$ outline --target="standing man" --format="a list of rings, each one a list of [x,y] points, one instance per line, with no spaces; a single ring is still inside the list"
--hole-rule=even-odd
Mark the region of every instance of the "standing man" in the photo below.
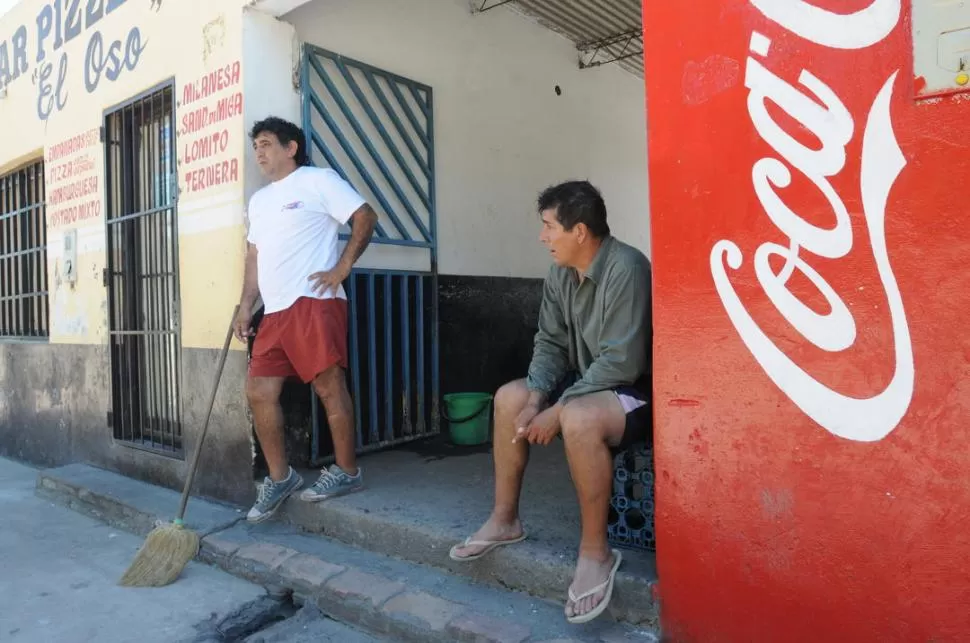
[[[604,199],[592,185],[584,181],[562,183],[543,192],[537,202],[542,221],[541,242],[548,248],[554,263],[545,280],[534,351],[527,378],[503,385],[495,396],[494,458],[495,462],[495,504],[491,516],[477,532],[451,549],[450,558],[459,561],[476,561],[496,547],[520,542],[527,536],[519,517],[519,501],[530,445],[547,445],[561,434],[580,506],[581,536],[578,559],[564,612],[570,623],[583,623],[598,617],[609,604],[615,575],[621,561],[620,551],[608,548],[607,523],[613,476],[613,454],[631,445],[651,438],[652,426],[650,361],[651,339],[651,266],[645,254],[611,236]]]
[[[358,192],[334,171],[309,166],[304,133],[297,125],[272,116],[255,124],[250,133],[261,173],[271,182],[251,196],[248,209],[249,227],[244,283],[234,334],[242,341],[253,334],[252,317],[256,297],[262,296],[265,313],[255,337],[246,389],[258,439],[270,471],[247,518],[251,522],[261,522],[273,516],[283,502],[303,485],[303,478],[289,465],[285,451],[282,411],[279,398],[285,378],[294,376],[311,385],[324,404],[334,444],[336,464],[322,471],[319,479],[299,496],[305,501],[318,501],[361,489],[362,475],[356,464],[354,410],[344,375],[348,363],[346,294],[342,284],[369,243],[378,217]],[[353,233],[342,254],[338,253],[339,226],[350,223]]]

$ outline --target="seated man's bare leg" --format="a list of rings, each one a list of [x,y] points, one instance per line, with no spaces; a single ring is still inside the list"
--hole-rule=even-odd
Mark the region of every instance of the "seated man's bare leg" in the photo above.
[[[527,403],[529,395],[525,380],[516,380],[501,387],[495,395],[495,415],[493,445],[493,452],[495,472],[495,503],[493,511],[486,523],[471,537],[470,541],[489,542],[515,540],[521,537],[523,532],[519,516],[519,501],[524,473],[529,457],[529,443],[524,440],[512,443],[516,433],[515,420]],[[453,548],[453,555],[462,558],[477,555],[487,548],[484,544]]]
[[[566,404],[561,415],[562,431],[572,478],[576,488],[580,506],[582,533],[577,566],[570,589],[575,596],[579,596],[608,580],[614,561],[607,539],[607,521],[613,474],[613,459],[608,447],[620,443],[625,429],[627,415],[613,391],[604,391],[573,399]],[[586,615],[601,603],[606,593],[605,589],[575,603],[567,601],[566,616]]]

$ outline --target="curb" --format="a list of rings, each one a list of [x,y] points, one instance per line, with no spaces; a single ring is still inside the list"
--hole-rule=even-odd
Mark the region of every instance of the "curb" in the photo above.
[[[501,620],[440,596],[409,588],[405,584],[355,566],[332,564],[284,546],[264,542],[240,543],[214,535],[203,538],[200,559],[258,584],[288,588],[294,592],[297,603],[312,602],[324,613],[337,619],[363,628],[372,633],[391,636],[403,641],[428,642],[522,643],[539,640],[528,625]],[[652,632],[612,632],[606,637],[596,637],[596,641],[657,642],[658,638]],[[561,643],[569,639],[555,639]]]
[[[69,483],[61,479],[50,477],[41,472],[38,477],[35,491],[36,495],[66,507],[117,528],[145,537],[155,526],[156,521],[162,518],[136,509],[108,496],[94,493],[80,486]]]
[[[452,574],[505,589],[522,592],[550,601],[557,601],[572,580],[573,566],[529,539],[519,546],[498,548],[487,558],[471,564],[451,561],[446,553],[457,540],[440,532],[416,525],[405,525],[383,522],[379,516],[350,506],[336,499],[327,503],[307,503],[292,499],[286,502],[279,513],[279,518],[304,531],[319,534],[355,547],[433,567]],[[615,592],[608,611],[615,619],[642,627],[657,628],[658,612],[656,601],[656,584],[632,569],[629,558],[616,575]],[[520,571],[527,567],[531,573],[525,577]]]
[[[177,492],[87,465],[74,464],[38,472],[34,494],[115,527],[145,537],[159,522],[170,523],[173,517],[172,512],[177,505]],[[186,526],[203,535],[226,529],[245,518],[237,509],[203,499],[193,497],[185,517]]]

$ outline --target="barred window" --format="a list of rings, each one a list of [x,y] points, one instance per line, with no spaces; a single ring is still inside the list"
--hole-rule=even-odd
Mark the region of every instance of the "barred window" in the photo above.
[[[49,337],[49,314],[46,246],[47,242],[44,167],[42,159],[16,171],[0,176],[0,338],[39,339]]]

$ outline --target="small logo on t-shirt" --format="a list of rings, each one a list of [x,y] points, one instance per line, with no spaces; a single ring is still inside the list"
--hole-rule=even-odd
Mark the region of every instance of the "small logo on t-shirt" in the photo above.
[[[290,210],[299,209],[303,207],[303,201],[296,201],[283,205],[282,210]]]

